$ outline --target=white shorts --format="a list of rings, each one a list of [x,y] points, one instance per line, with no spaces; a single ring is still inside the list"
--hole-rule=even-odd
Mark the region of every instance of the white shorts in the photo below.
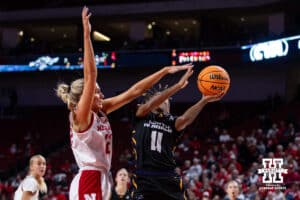
[[[69,197],[70,200],[109,200],[111,192],[111,183],[110,181],[109,174],[96,170],[84,170],[82,171],[81,171],[76,175],[72,181],[70,188]]]

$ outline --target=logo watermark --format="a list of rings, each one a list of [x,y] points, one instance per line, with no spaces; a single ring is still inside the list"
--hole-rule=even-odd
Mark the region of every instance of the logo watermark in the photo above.
[[[283,163],[283,159],[281,158],[272,158],[274,159],[268,158],[263,158],[262,161],[263,168],[259,169],[258,170],[258,174],[263,174],[263,176],[262,183],[267,184],[264,186],[259,188],[259,190],[283,190],[287,188],[283,185],[280,185],[284,182],[282,174],[287,174],[289,170],[282,168]]]

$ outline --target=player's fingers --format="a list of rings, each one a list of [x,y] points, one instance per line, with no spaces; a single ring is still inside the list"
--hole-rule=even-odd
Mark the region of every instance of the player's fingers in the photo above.
[[[178,66],[178,69],[181,70],[191,69],[193,66],[192,64],[185,64],[187,65],[182,65]]]
[[[221,98],[225,95],[225,92],[223,92],[219,94],[218,97]]]
[[[84,5],[82,12],[84,14],[86,14],[88,12],[88,8],[85,6]]]
[[[186,80],[181,88],[185,88],[186,86],[186,84],[187,86],[189,82],[187,81]]]
[[[186,73],[185,72],[185,77],[188,78],[192,75],[194,71],[192,69],[188,69]]]

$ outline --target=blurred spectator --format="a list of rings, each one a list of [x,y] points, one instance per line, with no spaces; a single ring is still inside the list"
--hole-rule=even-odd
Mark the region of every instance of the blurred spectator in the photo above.
[[[201,161],[197,158],[194,158],[193,161],[193,165],[191,167],[190,166],[188,170],[186,170],[186,176],[187,176],[191,179],[193,177],[198,177],[200,176],[202,172],[202,168],[200,162]]]
[[[220,134],[220,130],[218,126],[215,126],[211,132],[211,133],[208,134],[207,139],[208,137],[208,142],[212,142],[210,143],[214,144],[218,143],[218,141]]]
[[[257,146],[257,148],[260,154],[265,154],[266,150],[266,147],[263,141],[264,140],[260,140]]]
[[[67,198],[65,192],[63,192],[61,188],[63,187],[60,186],[55,186],[54,190],[50,189],[49,192],[49,194],[47,196],[43,197],[43,200],[67,200]]]
[[[277,124],[275,123],[273,123],[271,128],[267,131],[267,138],[272,138],[273,136],[277,136],[277,135],[279,131],[277,127]]]
[[[209,196],[210,197],[209,191],[208,193],[207,191],[203,193],[202,200],[210,200]]]
[[[299,181],[294,183],[293,183],[291,187],[292,188],[290,188],[285,191],[286,195],[285,198],[286,196],[286,200],[300,200],[300,189],[299,185],[300,185]]]
[[[13,157],[14,156],[16,155],[18,151],[17,146],[14,142],[10,147],[10,153]]]
[[[185,160],[184,162],[184,166],[182,168],[183,173],[186,174],[191,166],[191,161],[189,160]]]
[[[239,198],[238,197],[240,193],[240,186],[238,182],[234,180],[232,180],[228,182],[225,186],[225,190],[227,194],[224,200],[242,200]]]
[[[14,191],[17,189],[20,184],[22,180],[21,176],[18,174],[16,178],[12,180],[11,185],[12,186]]]
[[[256,184],[251,184],[248,191],[247,192],[245,196],[247,200],[255,200],[258,195],[257,193],[257,189]]]
[[[125,149],[123,153],[121,153],[120,157],[119,155],[119,160],[122,165],[122,166],[129,167],[129,163],[133,160],[132,154],[130,153],[129,149]]]
[[[71,166],[69,161],[67,158],[62,165],[61,163],[60,169],[64,172],[66,173],[70,171],[71,170]]]
[[[66,179],[67,175],[63,172],[59,172],[59,173],[54,174],[53,179],[54,183],[57,185],[65,186],[66,184]]]
[[[285,200],[285,196],[283,192],[279,190],[275,190],[274,195],[274,200]]]
[[[225,142],[230,142],[232,139],[228,133],[229,132],[225,129],[224,129],[219,137],[219,140],[222,144],[222,142],[227,143]]]
[[[132,195],[130,193],[129,188],[128,190],[129,178],[128,171],[124,168],[123,168],[119,170],[118,171],[115,178],[115,186],[112,190],[111,200],[130,200],[132,199]]]
[[[258,174],[257,176],[257,172],[254,168],[254,170],[249,170],[249,174],[248,178],[249,176],[249,181],[248,181],[250,185],[255,184],[258,182],[259,178]]]
[[[200,148],[200,142],[197,136],[194,136],[192,140],[191,142],[190,140],[190,146],[192,150],[199,150]]]

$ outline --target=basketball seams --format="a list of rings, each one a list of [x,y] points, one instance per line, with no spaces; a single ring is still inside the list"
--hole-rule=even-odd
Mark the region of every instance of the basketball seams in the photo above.
[[[225,82],[218,82],[212,81],[201,79],[199,80],[197,81],[199,81],[212,83],[225,85],[229,85],[231,83],[229,81]]]
[[[201,81],[198,80],[200,84],[198,85],[207,92],[203,94],[208,95],[215,95],[219,93],[213,93],[208,89],[205,87],[203,86],[205,85],[202,85]],[[202,90],[200,88],[198,89]]]

